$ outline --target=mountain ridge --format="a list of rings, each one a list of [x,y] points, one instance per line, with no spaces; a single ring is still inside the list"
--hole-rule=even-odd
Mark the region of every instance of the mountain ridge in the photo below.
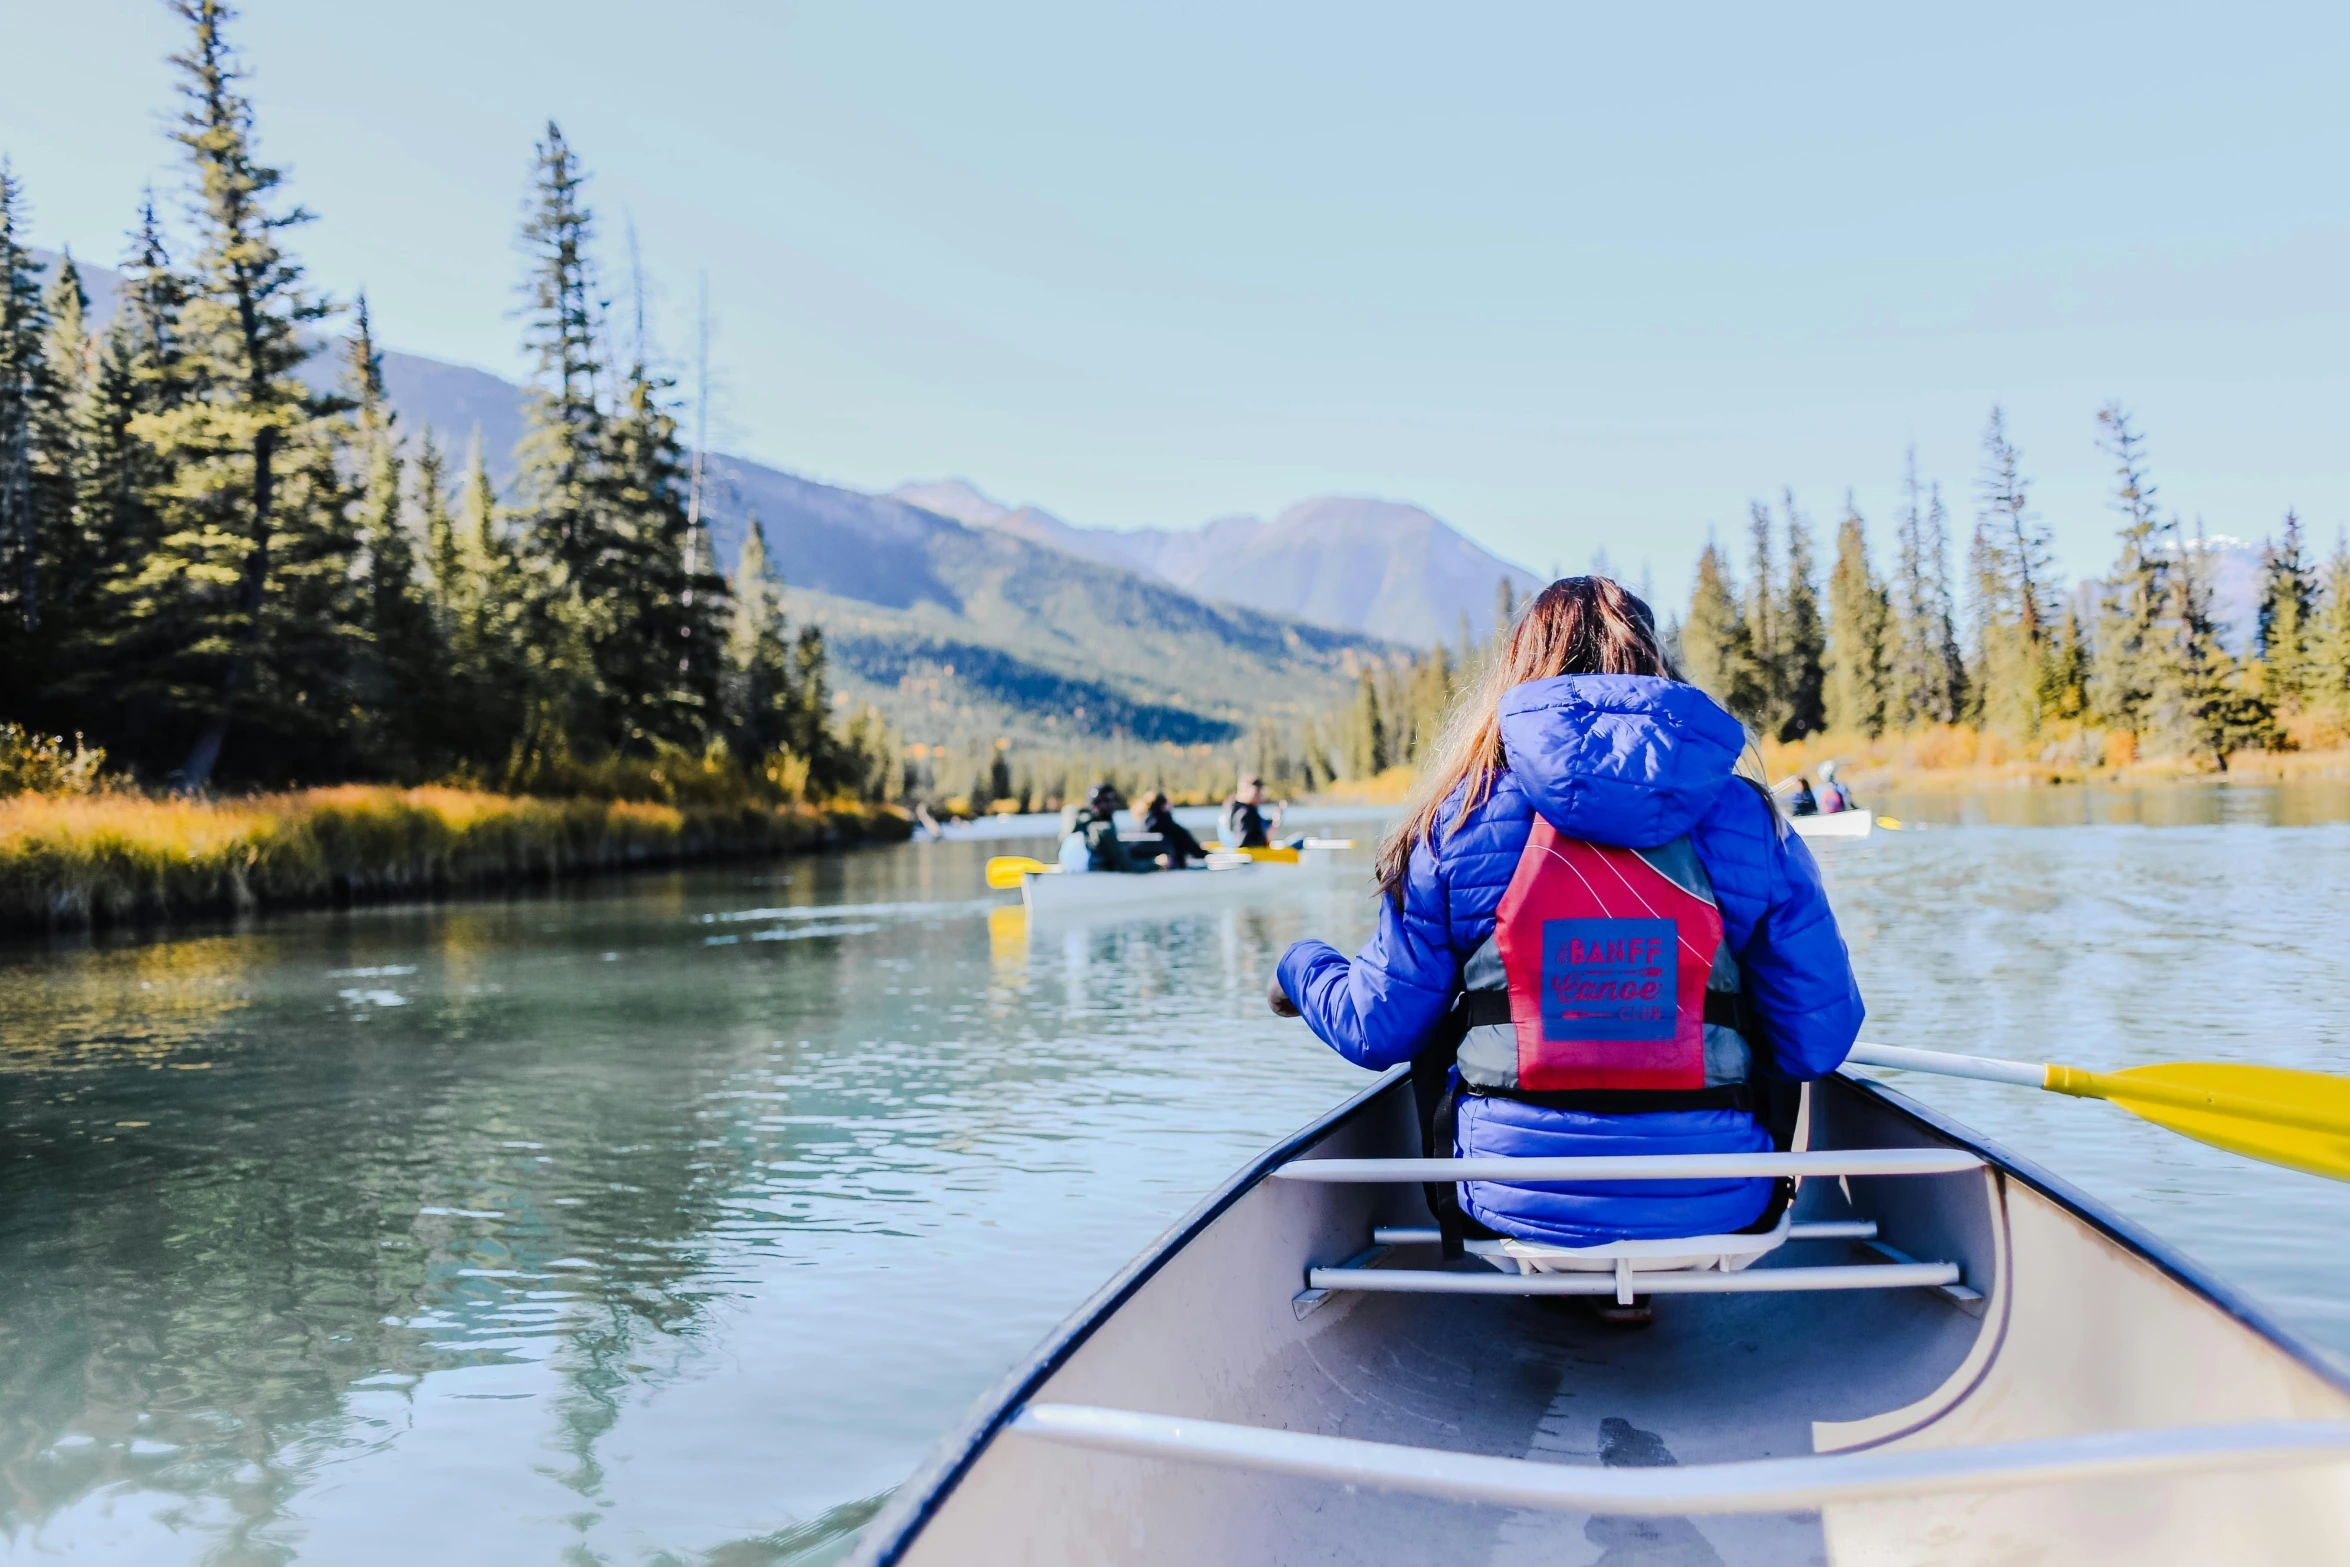
[[[1423,647],[1467,633],[1480,638],[1492,628],[1497,585],[1506,580],[1521,600],[1543,584],[1533,574],[1489,553],[1424,509],[1406,503],[1352,496],[1319,496],[1292,505],[1269,522],[1252,516],[1228,516],[1188,529],[1115,530],[1080,527],[1036,505],[1006,506],[960,478],[904,484],[889,495],[974,527],[1010,533],[1070,553],[1149,573],[1192,592]]]

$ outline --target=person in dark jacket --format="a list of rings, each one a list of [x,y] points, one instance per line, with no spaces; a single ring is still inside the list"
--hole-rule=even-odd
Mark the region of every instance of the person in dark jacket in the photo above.
[[[1164,845],[1166,869],[1182,870],[1190,859],[1205,859],[1207,852],[1192,833],[1177,820],[1167,795],[1160,791],[1149,795],[1140,814],[1141,832],[1146,835],[1156,835]]]
[[[1155,861],[1134,854],[1119,837],[1115,823],[1116,812],[1126,807],[1126,801],[1113,784],[1103,782],[1092,785],[1085,806],[1075,815],[1071,831],[1083,839],[1090,872],[1148,873],[1160,868]]]
[[[1352,959],[1313,939],[1287,949],[1270,999],[1277,1014],[1303,1016],[1317,1036],[1357,1065],[1383,1070],[1433,1047],[1450,1053],[1463,1037],[1456,1013],[1467,961],[1487,945],[1539,817],[1563,841],[1653,852],[1686,839],[1718,905],[1722,947],[1734,958],[1754,1077],[1766,1083],[1808,1080],[1835,1070],[1858,1035],[1864,1006],[1814,861],[1761,788],[1733,773],[1747,745],[1741,725],[1702,691],[1675,678],[1646,605],[1604,577],[1556,581],[1530,605],[1482,683],[1456,709],[1438,753],[1379,853],[1380,923],[1372,940]],[[1568,1246],[1734,1232],[1762,1218],[1774,1195],[1770,1180],[1729,1178],[1650,1183],[1461,1183],[1458,1202],[1467,1218],[1504,1235]],[[1454,1150],[1460,1157],[1762,1152],[1775,1143],[1751,1109],[1726,1105],[1608,1114],[1458,1091]]]
[[[1266,814],[1267,796],[1262,780],[1258,775],[1242,775],[1236,793],[1225,802],[1220,818],[1222,837],[1228,848],[1259,849],[1271,846],[1272,835],[1279,832],[1284,808],[1280,803],[1272,804],[1270,818]]]

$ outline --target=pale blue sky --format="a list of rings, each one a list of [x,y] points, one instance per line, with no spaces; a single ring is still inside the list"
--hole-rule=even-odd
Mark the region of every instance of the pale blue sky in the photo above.
[[[1824,533],[1851,485],[1885,550],[1905,443],[1970,516],[1976,440],[1990,401],[2005,400],[2068,569],[2098,570],[2111,554],[2093,411],[2118,396],[2142,416],[2164,499],[2220,531],[2258,537],[2295,504],[2328,541],[2350,513],[2350,196],[2341,8],[2069,7],[818,5],[413,0],[394,8],[253,0],[239,29],[264,144],[321,219],[297,240],[321,285],[345,297],[364,284],[391,345],[516,373],[513,232],[538,126],[555,115],[590,165],[615,290],[631,213],[659,291],[658,329],[682,357],[697,270],[711,277],[724,445],[794,470],[866,488],[953,474],[1089,525],[1183,525],[1335,491],[1413,500],[1528,566],[1653,560],[1661,596],[1678,602],[1707,529],[1738,533],[1748,498],[1791,484]],[[0,137],[34,203],[34,240],[113,260],[142,182],[177,179],[163,131],[175,24],[148,0],[1,0]]]

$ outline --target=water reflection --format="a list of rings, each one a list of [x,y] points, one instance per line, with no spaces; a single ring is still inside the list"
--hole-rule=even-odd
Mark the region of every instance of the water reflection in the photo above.
[[[980,888],[985,855],[1024,845],[945,842],[790,866],[622,880],[546,898],[271,919],[243,931],[31,951],[0,967],[0,1342],[0,1554],[218,1563],[480,1561],[807,1563],[836,1548],[974,1395],[1171,1218],[1243,1159],[1353,1088],[1361,1077],[1261,1006],[1274,955],[1303,933],[1359,941],[1373,912],[1359,882],[1273,904],[1106,925],[1037,927]],[[2225,788],[2127,807],[2138,824],[2208,811],[2210,824],[2148,833],[2087,792],[2031,808],[2094,823],[2059,832],[1983,826],[1818,845],[1864,976],[1874,1037],[2108,1067],[2180,1053],[2344,1070],[2338,933],[2350,916],[2350,827],[2259,829],[2329,797]],[[2350,1347],[2350,1189],[2242,1163],[2095,1105],[1966,1083],[1904,1083],[2124,1206],[2334,1343]],[[2001,796],[1947,815],[1986,822],[2011,805]]]
[[[979,890],[980,847],[948,844],[757,874],[659,877],[538,901],[283,919],[247,932],[39,955],[0,971],[0,1130],[8,1138],[0,1334],[20,1349],[0,1371],[0,1506],[11,1554],[63,1549],[157,1561],[784,1560],[855,1528],[960,1404],[1225,1168],[1344,1090],[1350,1071],[1300,1049],[1256,1010],[1268,936],[1218,937],[1215,917],[1036,939]],[[794,938],[707,946],[713,931]]]

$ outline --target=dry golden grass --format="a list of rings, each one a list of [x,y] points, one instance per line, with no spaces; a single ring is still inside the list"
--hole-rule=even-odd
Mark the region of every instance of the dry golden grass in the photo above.
[[[1817,780],[1822,762],[1838,760],[1840,778],[1865,792],[1898,789],[1933,791],[2093,782],[2125,786],[2219,776],[2223,772],[2211,758],[2141,757],[2131,732],[2060,723],[2021,755],[2003,736],[1956,724],[1874,739],[1825,733],[1792,743],[1762,742],[1760,749],[1773,779],[1802,775]],[[2230,756],[2224,774],[2234,780],[2266,780],[2350,775],[2350,751],[2339,734],[2312,728],[2305,735],[2318,745],[2289,751],[2241,751]]]
[[[1360,805],[1400,805],[1407,797],[1414,781],[1414,770],[1407,766],[1395,766],[1366,779],[1335,781],[1312,796],[1317,803]]]
[[[407,789],[356,785],[221,801],[196,801],[123,794],[68,796],[19,795],[0,800],[0,927],[53,929],[191,914],[417,895],[632,866],[719,857],[773,855],[845,841],[904,838],[910,825],[903,811],[863,805],[696,808],[644,803],[514,797],[442,787]]]

